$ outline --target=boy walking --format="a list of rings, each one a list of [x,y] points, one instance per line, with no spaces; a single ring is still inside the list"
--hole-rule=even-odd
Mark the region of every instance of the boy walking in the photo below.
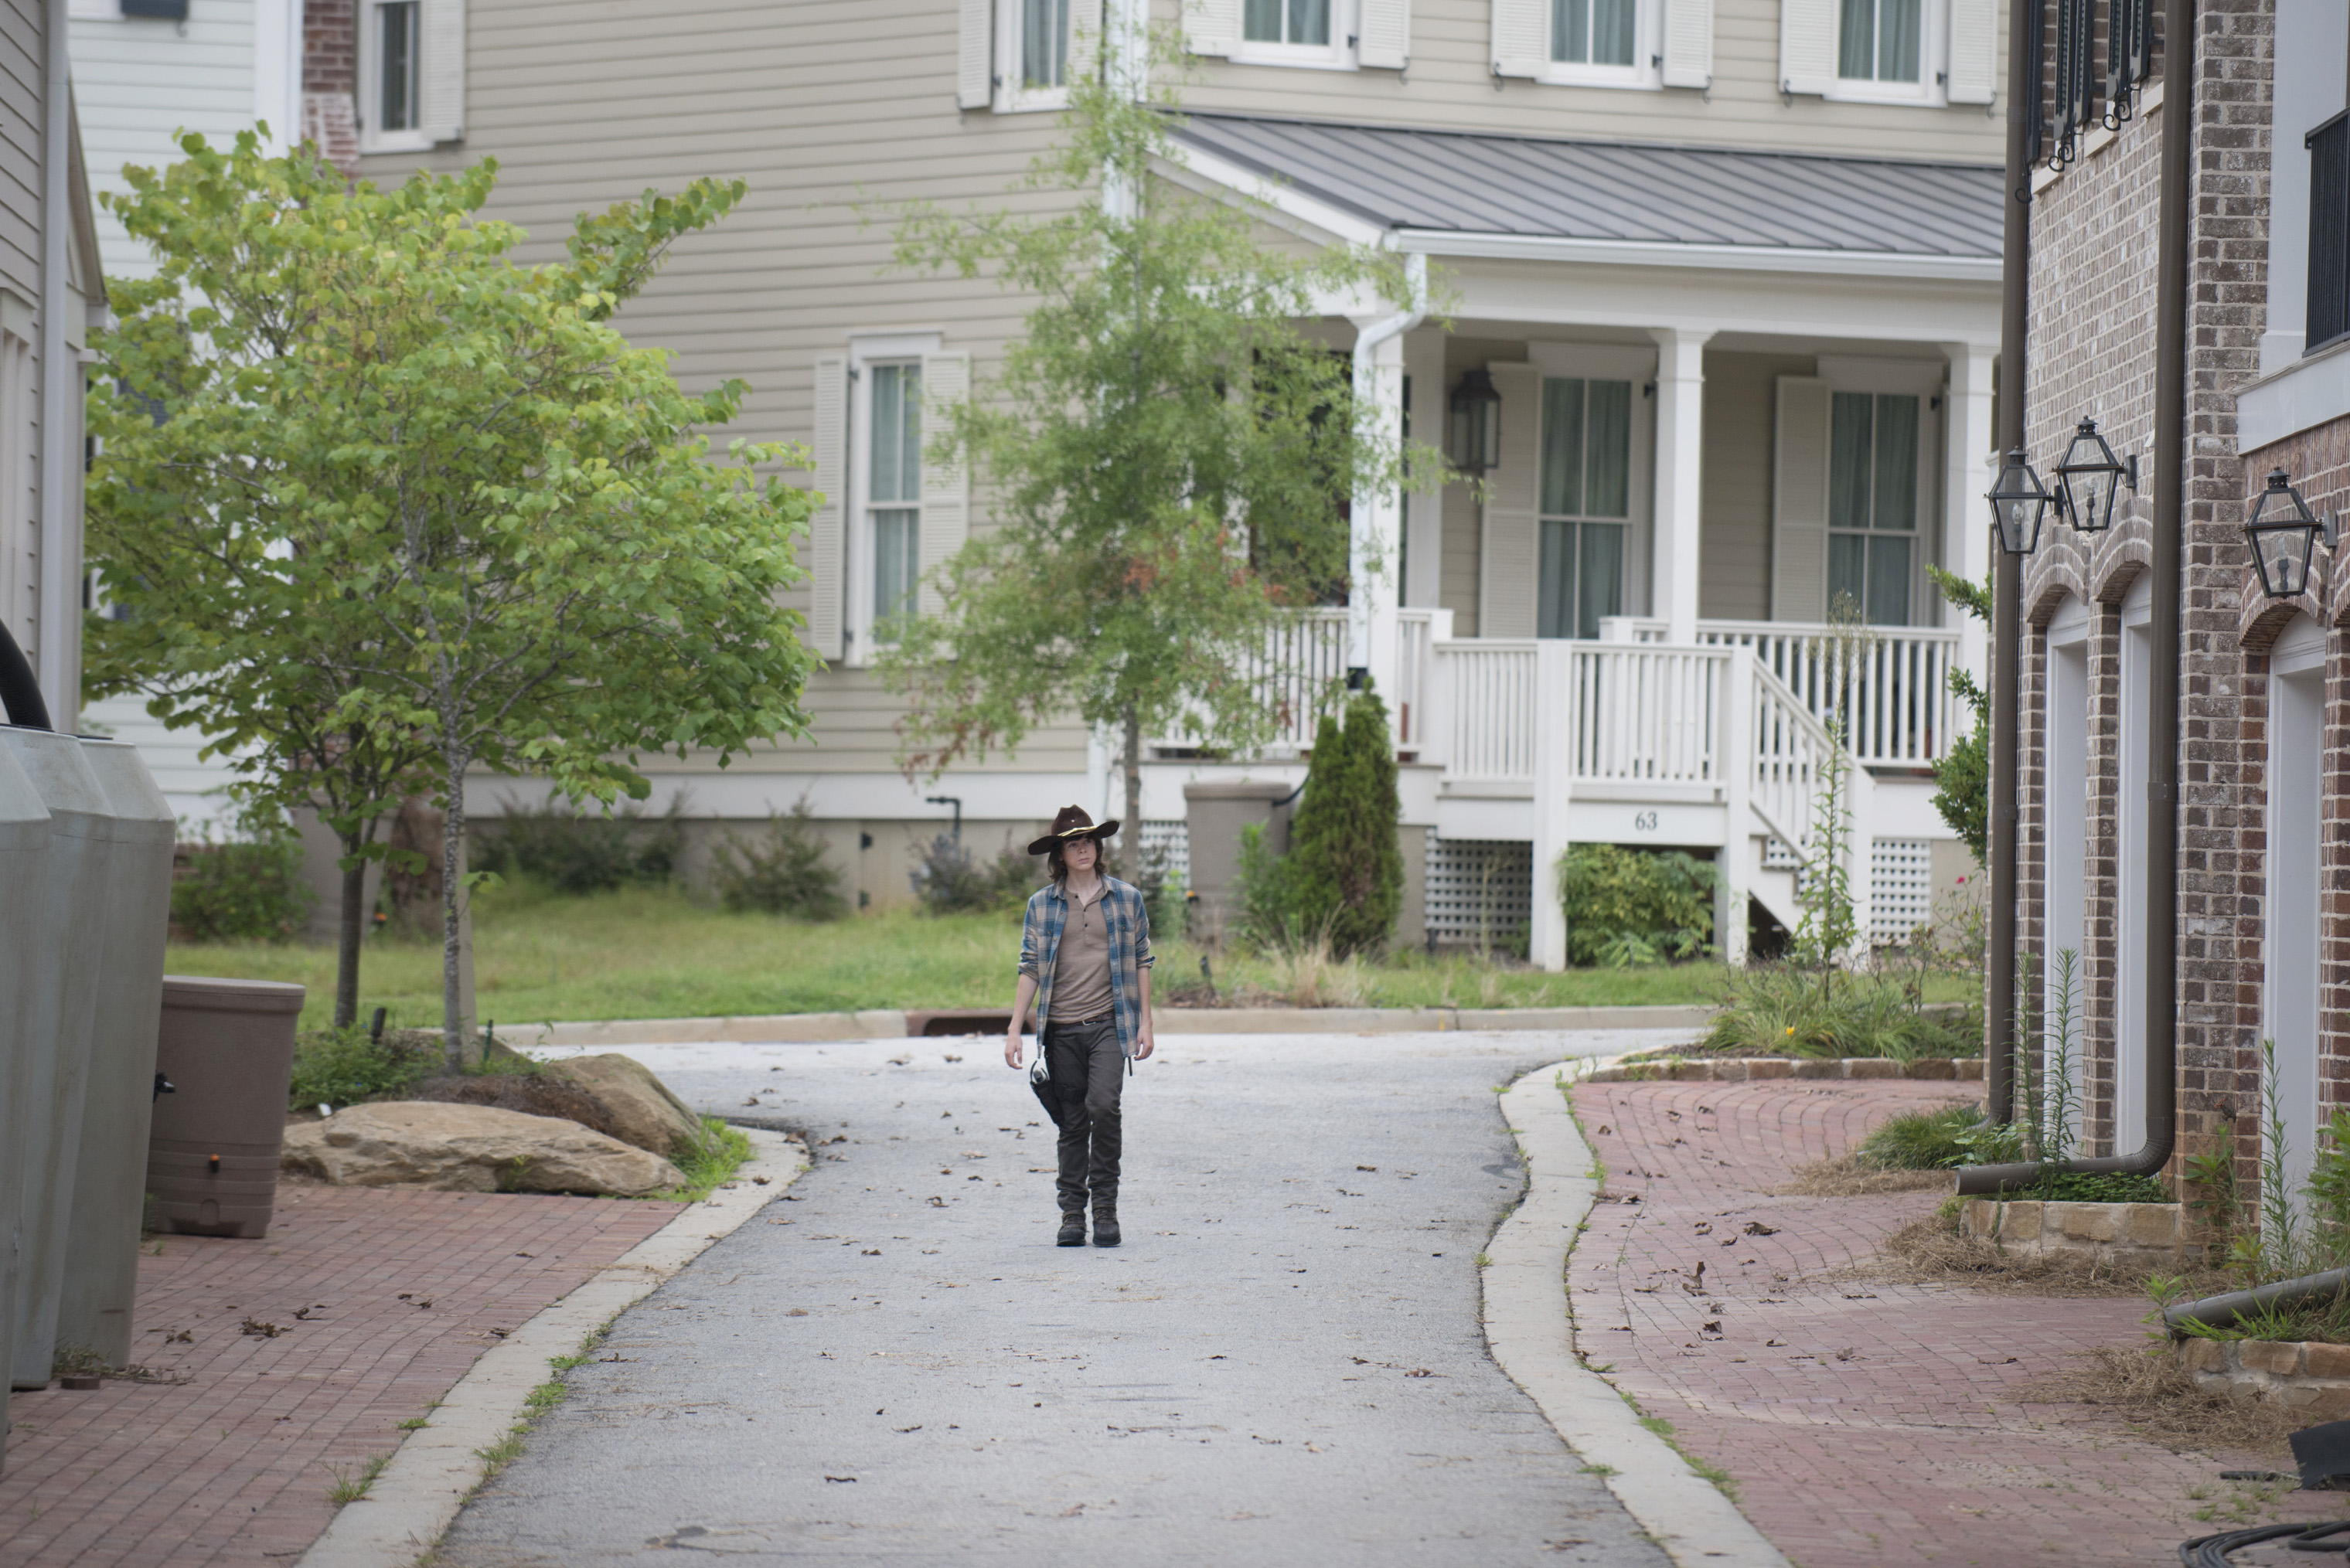
[[[1117,818],[1096,826],[1083,809],[1073,805],[1060,810],[1048,832],[1029,846],[1029,853],[1048,855],[1052,880],[1027,900],[1014,1006],[1003,1052],[1008,1067],[1022,1066],[1022,1021],[1035,1001],[1039,1050],[1050,1075],[1047,1100],[1059,1131],[1056,1190],[1061,1216],[1057,1245],[1080,1246],[1087,1241],[1085,1210],[1090,1190],[1095,1246],[1114,1247],[1121,1241],[1117,1211],[1121,1151],[1120,1095],[1129,1059],[1149,1059],[1154,1046],[1149,996],[1150,951],[1147,915],[1139,890],[1100,871],[1101,843],[1120,828]]]

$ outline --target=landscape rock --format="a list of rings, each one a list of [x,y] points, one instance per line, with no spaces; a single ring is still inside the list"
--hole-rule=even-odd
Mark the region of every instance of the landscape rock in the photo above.
[[[408,1185],[442,1190],[557,1192],[633,1197],[683,1185],[685,1177],[671,1161],[563,1118],[532,1116],[485,1106],[406,1101],[357,1106],[329,1118],[286,1128],[282,1162],[286,1168],[315,1175],[341,1187]]]
[[[613,1136],[641,1149],[671,1157],[686,1157],[700,1144],[704,1133],[700,1117],[681,1102],[650,1070],[626,1054],[612,1053],[571,1058],[546,1064],[545,1073],[577,1085],[602,1103],[609,1114]]]
[[[566,1119],[608,1137],[619,1137],[612,1113],[599,1097],[567,1078],[533,1069],[511,1073],[430,1077],[409,1085],[403,1097],[410,1100],[492,1106],[531,1116]]]

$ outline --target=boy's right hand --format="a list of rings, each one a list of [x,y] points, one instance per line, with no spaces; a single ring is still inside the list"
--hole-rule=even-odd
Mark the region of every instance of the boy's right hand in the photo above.
[[[1023,1036],[1016,1024],[1006,1034],[1004,1045],[1004,1056],[1007,1066],[1015,1069],[1022,1065]]]

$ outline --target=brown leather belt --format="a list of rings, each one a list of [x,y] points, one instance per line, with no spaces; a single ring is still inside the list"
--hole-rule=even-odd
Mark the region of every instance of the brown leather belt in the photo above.
[[[1071,1020],[1047,1019],[1046,1029],[1065,1027],[1079,1027],[1112,1021],[1115,1016],[1114,1009],[1089,1017]]]

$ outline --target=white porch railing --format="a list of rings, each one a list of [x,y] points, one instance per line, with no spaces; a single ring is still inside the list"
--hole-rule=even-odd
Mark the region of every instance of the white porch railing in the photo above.
[[[1269,633],[1263,651],[1246,664],[1243,678],[1256,684],[1273,721],[1273,734],[1265,749],[1274,754],[1293,753],[1312,744],[1320,717],[1343,699],[1347,668],[1348,637],[1347,611],[1340,608],[1316,608]],[[1180,728],[1151,742],[1158,748],[1191,748],[1201,743],[1197,732]]]
[[[1563,711],[1573,727],[1569,765],[1575,781],[1622,784],[1716,784],[1721,782],[1722,731],[1729,654],[1705,649],[1580,643],[1572,656],[1572,690],[1543,701],[1565,703]]]
[[[1752,729],[1753,742],[1750,791],[1750,805],[1775,837],[1803,855],[1811,832],[1814,788],[1820,779],[1832,737],[1800,698],[1758,660],[1753,667]]]
[[[1958,736],[1958,706],[1947,679],[1958,658],[1960,633],[1952,628],[1869,627],[1843,707],[1848,748],[1864,766],[1923,767],[1941,759]],[[1700,620],[1696,624],[1699,643],[1753,648],[1758,662],[1792,691],[1814,717],[1825,723],[1837,702],[1831,646],[1835,629],[1819,624],[1762,621]],[[1616,623],[1629,634],[1626,640],[1649,644],[1664,640],[1665,622],[1646,618],[1622,618]]]
[[[1450,717],[1442,735],[1444,763],[1449,779],[1486,783],[1522,783],[1531,787],[1535,768],[1535,639],[1471,639],[1432,643],[1433,685],[1443,689]]]

